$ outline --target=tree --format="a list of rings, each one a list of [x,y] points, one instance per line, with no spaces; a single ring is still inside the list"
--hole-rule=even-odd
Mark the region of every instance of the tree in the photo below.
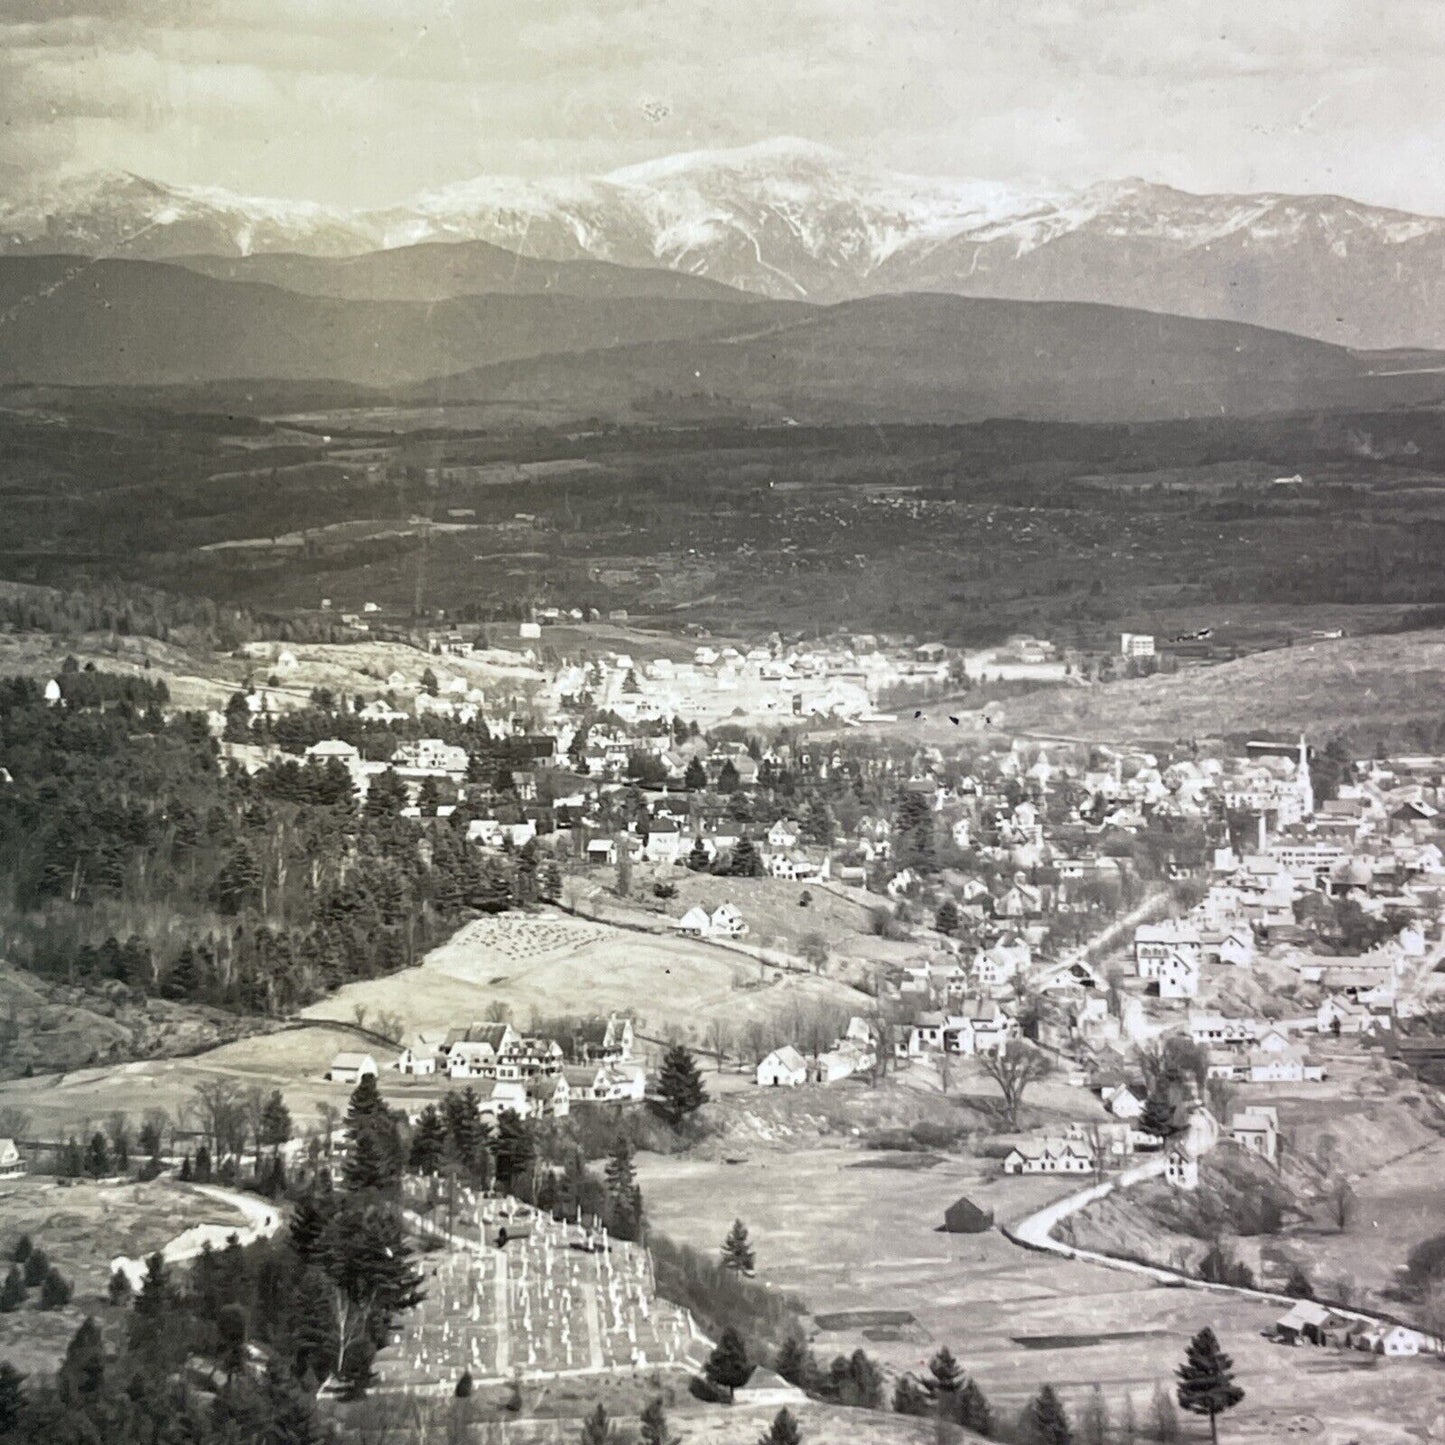
[[[47,1311],[63,1308],[70,1302],[73,1292],[73,1286],[52,1266],[42,1283],[39,1298],[39,1308]]]
[[[600,1402],[585,1420],[580,1440],[581,1445],[610,1445],[615,1439],[615,1433],[605,1407]]]
[[[1331,1183],[1326,1197],[1330,1218],[1340,1233],[1349,1231],[1355,1217],[1357,1202],[1355,1194],[1348,1180],[1341,1175]]]
[[[815,973],[820,972],[829,959],[829,948],[826,940],[821,933],[809,932],[800,940],[799,951],[804,960],[812,967]]]
[[[959,1393],[957,1419],[959,1424],[985,1436],[991,1436],[994,1428],[993,1412],[977,1381],[970,1378]]]
[[[474,1383],[473,1378],[468,1370],[464,1370],[457,1382],[454,1392],[454,1397],[460,1399],[470,1398],[474,1390]]]
[[[22,1233],[17,1240],[11,1250],[10,1258],[13,1262],[24,1265],[35,1248],[31,1236],[27,1233]]]
[[[897,1379],[892,1399],[892,1408],[895,1413],[907,1416],[919,1417],[929,1415],[931,1408],[931,1401],[925,1389],[912,1374],[903,1374]]]
[[[1177,1369],[1177,1397],[1180,1407],[1190,1413],[1207,1416],[1210,1422],[1211,1440],[1217,1442],[1217,1416],[1241,1402],[1245,1392],[1234,1381],[1232,1358],[1223,1351],[1212,1329],[1206,1326],[1195,1335],[1187,1349],[1185,1360]]]
[[[1074,1437],[1064,1408],[1052,1386],[1046,1383],[1025,1409],[1022,1421],[1025,1438],[1031,1445],[1073,1445]]]
[[[1313,1299],[1315,1295],[1313,1284],[1303,1266],[1296,1262],[1292,1264],[1284,1289],[1286,1295],[1299,1299]]]
[[[779,1348],[774,1363],[775,1372],[783,1379],[801,1389],[807,1389],[816,1367],[811,1352],[802,1338],[796,1334],[790,1334]]]
[[[19,1424],[25,1405],[24,1382],[27,1377],[7,1362],[0,1362],[0,1439],[8,1436]]]
[[[697,836],[686,860],[688,869],[694,872],[704,872],[710,867],[711,859],[703,843],[701,836]]]
[[[1108,1445],[1110,1424],[1107,1406],[1101,1388],[1096,1384],[1088,1397],[1080,1414],[1078,1432],[1079,1445]]]
[[[762,857],[752,839],[744,835],[733,848],[728,871],[732,876],[745,877],[762,877],[764,870]]]
[[[755,1268],[755,1253],[750,1243],[747,1227],[741,1219],[735,1219],[724,1241],[722,1248],[722,1262],[724,1267],[741,1274],[751,1275]]]
[[[759,1445],[800,1445],[801,1439],[798,1423],[787,1407],[783,1407],[774,1418],[768,1430],[759,1440]]]
[[[952,899],[945,899],[936,912],[934,922],[934,926],[937,931],[950,936],[957,933],[960,922],[960,916],[957,906]]]
[[[1031,1085],[1048,1077],[1053,1072],[1053,1063],[1048,1054],[1029,1044],[1020,1042],[1011,1044],[1003,1051],[986,1054],[981,1057],[982,1072],[997,1085],[1002,1096],[1001,1108],[1004,1119],[1010,1128],[1017,1128],[1026,1090]]]
[[[11,1313],[19,1309],[24,1303],[27,1293],[27,1289],[22,1270],[13,1264],[0,1287],[0,1313]]]
[[[30,1287],[37,1287],[42,1283],[50,1268],[50,1261],[44,1250],[37,1246],[32,1248],[27,1254],[23,1263],[23,1274],[25,1284]]]
[[[949,1348],[945,1345],[934,1355],[929,1364],[929,1377],[924,1383],[927,1390],[936,1399],[955,1396],[962,1390],[965,1380],[965,1372]]]
[[[87,1316],[69,1342],[64,1359],[56,1376],[56,1383],[60,1396],[69,1406],[80,1406],[99,1397],[105,1384],[104,1344],[99,1326],[92,1317]]]
[[[504,1109],[499,1113],[493,1150],[497,1180],[503,1189],[511,1189],[529,1173],[535,1157],[535,1143],[531,1126],[512,1109]]]
[[[715,1386],[727,1390],[730,1400],[735,1389],[746,1383],[751,1373],[745,1345],[736,1328],[729,1326],[724,1329],[717,1345],[709,1356],[705,1366],[705,1377]]]
[[[1138,1121],[1139,1129],[1163,1141],[1176,1133],[1174,1103],[1162,1092],[1151,1092],[1146,1100],[1143,1111]]]
[[[272,1092],[264,1102],[259,1121],[259,1143],[277,1150],[292,1137],[292,1118],[279,1089]]]
[[[1180,1423],[1173,1397],[1162,1383],[1156,1387],[1151,1400],[1149,1416],[1150,1420],[1149,1437],[1154,1440],[1169,1445],[1180,1440]]]
[[[665,1110],[674,1124],[680,1124],[698,1110],[708,1100],[694,1055],[681,1043],[670,1046],[665,1055],[658,1076],[658,1090]]]
[[[684,786],[688,791],[700,791],[707,787],[707,775],[704,765],[697,756],[693,756],[686,767],[683,780]]]
[[[667,1419],[663,1397],[658,1396],[649,1401],[641,1414],[639,1439],[640,1445],[680,1445],[680,1438],[672,1433]]]
[[[112,1273],[108,1283],[107,1294],[109,1303],[114,1307],[123,1308],[130,1304],[133,1291],[133,1287],[129,1277],[124,1270],[117,1268]]]

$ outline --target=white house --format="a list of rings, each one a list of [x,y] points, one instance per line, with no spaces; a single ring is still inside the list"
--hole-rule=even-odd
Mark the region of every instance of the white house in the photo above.
[[[376,1062],[371,1055],[358,1052],[343,1051],[337,1054],[332,1061],[326,1076],[331,1082],[356,1084],[364,1077],[376,1078],[379,1072]]]
[[[22,1177],[26,1172],[26,1166],[13,1138],[0,1138],[0,1179],[12,1179]]]
[[[796,1087],[806,1082],[808,1073],[806,1061],[795,1047],[786,1045],[769,1053],[757,1066],[756,1081],[760,1087]]]
[[[1165,960],[1175,954],[1193,958],[1196,964],[1202,959],[1203,943],[1197,926],[1186,920],[1170,919],[1158,923],[1138,925],[1134,935],[1134,949],[1137,975],[1144,980],[1156,979]]]
[[[1192,1151],[1179,1147],[1170,1150],[1165,1162],[1165,1181],[1173,1187],[1186,1190],[1196,1189],[1199,1181],[1199,1161]]]
[[[1087,1141],[1064,1139],[1045,1139],[1016,1146],[1003,1159],[1003,1169],[1006,1174],[1061,1173],[1085,1174],[1093,1172],[1096,1166],[1093,1152]]]
[[[695,905],[684,913],[676,925],[678,931],[689,936],[702,937],[709,936],[711,929],[711,918],[706,909],[699,905]]]
[[[1274,1163],[1278,1156],[1278,1112],[1274,1106],[1256,1106],[1230,1116],[1227,1136],[1241,1147]]]
[[[416,1076],[433,1075],[436,1071],[438,1059],[445,1047],[446,1037],[443,1031],[424,1032],[416,1034],[403,1049],[394,1066],[399,1072]]]
[[[1185,999],[1197,996],[1200,982],[1200,963],[1198,954],[1173,951],[1160,963],[1157,975],[1160,999]]]
[[[710,920],[710,930],[713,937],[741,938],[748,933],[748,926],[736,908],[731,903],[723,903],[713,913]]]

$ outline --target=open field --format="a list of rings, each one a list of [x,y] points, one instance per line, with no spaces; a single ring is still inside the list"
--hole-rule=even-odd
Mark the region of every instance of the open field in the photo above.
[[[76,1288],[72,1304],[62,1310],[42,1312],[36,1308],[36,1290],[20,1311],[0,1316],[0,1356],[24,1371],[50,1372],[59,1364],[68,1341],[86,1314],[94,1314],[107,1326],[115,1313],[104,1302],[112,1258],[121,1254],[137,1257],[154,1252],[190,1226],[204,1224],[244,1227],[246,1218],[238,1211],[174,1181],[160,1179],[146,1183],[65,1181],[33,1176],[0,1183],[0,1248],[7,1255],[20,1235],[26,1232]]]
[[[942,1342],[952,1347],[997,1405],[1012,1411],[1046,1380],[1074,1399],[1098,1381],[1116,1411],[1129,1393],[1142,1413],[1156,1381],[1169,1379],[1191,1333],[1209,1322],[1235,1357],[1249,1398],[1229,1420],[1229,1440],[1272,1443],[1304,1432],[1322,1445],[1342,1445],[1353,1440],[1405,1445],[1438,1409],[1438,1363],[1418,1360],[1372,1365],[1368,1359],[1277,1347],[1260,1337],[1280,1311],[1254,1302],[1161,1287],[1119,1272],[1023,1251],[996,1232],[956,1236],[938,1232],[944,1207],[963,1193],[1007,1222],[1070,1190],[1069,1182],[1039,1178],[1004,1179],[986,1162],[949,1157],[924,1170],[856,1168],[862,1156],[850,1150],[796,1147],[733,1165],[644,1155],[638,1160],[649,1213],[658,1228],[700,1248],[716,1249],[733,1218],[743,1216],[753,1236],[761,1278],[800,1296],[835,1328],[815,1331],[814,1346],[826,1358],[862,1346],[894,1370],[918,1370]],[[892,1311],[890,1324],[878,1325],[872,1311]]]
[[[720,1017],[735,1027],[752,1018],[774,1019],[795,1005],[821,1004],[866,1013],[872,1001],[858,991],[825,978],[790,975],[763,983],[760,966],[745,955],[695,940],[636,933],[552,915],[510,915],[477,920],[427,956],[419,967],[382,978],[348,985],[304,1012],[310,1019],[348,1019],[356,1006],[396,1013],[407,1031],[461,1024],[484,1017],[489,1006],[504,1005],[521,1025],[532,1015],[630,1013],[644,1032],[655,1037],[673,1032],[700,1040],[709,1020]]]

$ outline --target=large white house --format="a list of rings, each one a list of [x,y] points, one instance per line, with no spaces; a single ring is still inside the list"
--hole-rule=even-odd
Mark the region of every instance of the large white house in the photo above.
[[[806,1061],[799,1051],[791,1045],[785,1045],[772,1051],[761,1060],[756,1069],[756,1082],[761,1087],[796,1087],[807,1082],[808,1070]]]

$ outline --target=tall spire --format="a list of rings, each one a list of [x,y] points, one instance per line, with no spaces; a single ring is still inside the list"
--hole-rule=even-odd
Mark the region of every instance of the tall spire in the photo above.
[[[1315,813],[1315,802],[1308,758],[1308,749],[1305,736],[1302,731],[1299,741],[1299,750],[1296,781],[1302,816],[1309,817]]]

